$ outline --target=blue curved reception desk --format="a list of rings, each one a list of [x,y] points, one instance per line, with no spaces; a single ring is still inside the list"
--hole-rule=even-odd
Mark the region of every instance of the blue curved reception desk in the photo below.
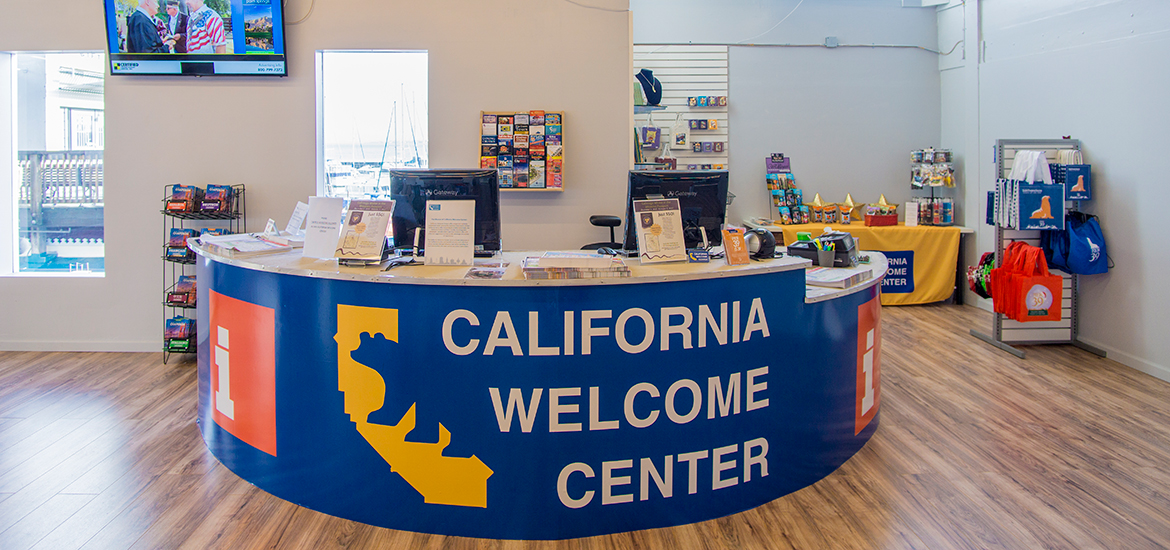
[[[281,498],[324,513],[388,528],[440,534],[505,539],[560,539],[692,523],[748,510],[813,483],[835,470],[863,446],[879,425],[880,311],[878,278],[848,290],[806,295],[803,259],[784,258],[735,267],[714,264],[635,265],[631,279],[525,281],[519,271],[523,253],[505,253],[510,266],[503,280],[464,280],[465,268],[406,266],[385,273],[373,268],[348,268],[291,254],[238,260],[216,256],[193,242],[198,259],[199,422],[206,445],[223,464],[244,479]],[[876,276],[885,272],[885,257],[872,253]]]

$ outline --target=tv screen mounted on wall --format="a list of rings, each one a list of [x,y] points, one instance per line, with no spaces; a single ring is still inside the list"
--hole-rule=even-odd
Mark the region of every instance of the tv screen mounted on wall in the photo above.
[[[105,4],[106,26],[111,74],[214,76],[223,75],[252,75],[287,76],[285,41],[281,0],[103,0]]]

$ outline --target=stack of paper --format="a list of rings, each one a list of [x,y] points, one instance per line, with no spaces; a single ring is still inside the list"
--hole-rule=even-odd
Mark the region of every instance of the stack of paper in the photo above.
[[[630,269],[620,257],[608,257],[608,264],[604,267],[549,267],[544,264],[543,258],[537,257],[527,257],[524,262],[522,270],[526,279],[532,280],[555,279],[582,279],[605,278],[621,278],[630,276]]]
[[[539,259],[538,266],[542,268],[606,268],[611,267],[613,257],[609,255],[586,252],[569,252],[551,251],[543,254]]]
[[[817,267],[806,270],[806,285],[840,288],[849,288],[872,278],[872,270],[870,266],[864,265],[859,267],[845,268]]]
[[[293,246],[269,240],[257,234],[233,234],[219,236],[203,235],[198,239],[202,246],[210,252],[219,255],[232,258],[248,257],[285,252],[293,249]]]

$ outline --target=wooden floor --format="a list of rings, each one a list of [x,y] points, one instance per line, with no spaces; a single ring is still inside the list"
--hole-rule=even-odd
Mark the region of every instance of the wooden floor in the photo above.
[[[0,352],[0,549],[253,548],[834,548],[1170,548],[1170,384],[1068,346],[1029,347],[1027,360],[1020,360],[967,335],[971,327],[987,328],[987,313],[961,305],[883,308],[882,424],[871,442],[834,474],[810,487],[736,516],[680,527],[557,542],[488,541],[393,531],[326,516],[274,498],[228,472],[205,449],[194,425],[196,375],[193,361],[162,363],[159,354]]]

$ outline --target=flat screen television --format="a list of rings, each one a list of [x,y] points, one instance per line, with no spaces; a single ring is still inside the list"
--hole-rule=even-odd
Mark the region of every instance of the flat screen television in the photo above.
[[[475,212],[474,244],[477,252],[493,252],[501,250],[501,229],[498,179],[496,170],[416,169],[397,169],[389,171],[392,198],[395,202],[392,224],[395,243],[398,248],[406,249],[413,246],[416,231],[425,229],[427,200],[475,200]],[[419,245],[423,245],[425,235],[420,234]]]
[[[283,12],[281,0],[104,0],[111,75],[287,76]]]
[[[725,222],[729,180],[727,170],[632,170],[629,174],[629,185],[625,223],[626,228],[623,248],[628,252],[636,252],[637,244],[633,220],[633,201],[660,197],[678,199],[683,223],[685,245],[688,249],[701,247],[703,240],[701,228],[705,230],[709,246],[721,245],[721,231]]]

